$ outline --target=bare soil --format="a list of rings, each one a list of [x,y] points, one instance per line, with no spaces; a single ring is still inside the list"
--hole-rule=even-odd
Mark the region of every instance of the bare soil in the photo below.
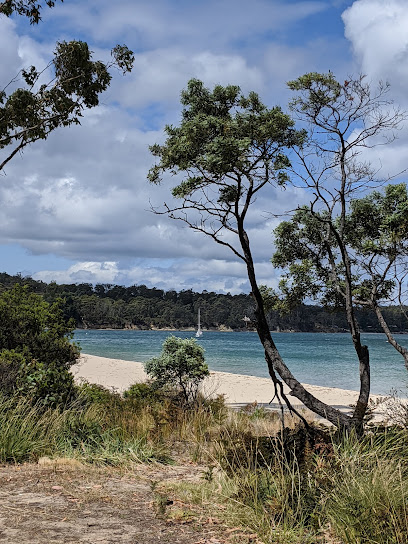
[[[17,466],[0,466],[0,543],[5,544],[63,544],[68,543],[109,544],[249,544],[256,541],[252,536],[229,528],[202,511],[196,506],[186,504],[160,490],[167,488],[169,483],[179,480],[199,481],[202,474],[202,467],[191,465],[177,466],[139,465],[131,470],[100,469],[86,467],[74,461],[53,461],[45,459],[37,465],[29,464]]]

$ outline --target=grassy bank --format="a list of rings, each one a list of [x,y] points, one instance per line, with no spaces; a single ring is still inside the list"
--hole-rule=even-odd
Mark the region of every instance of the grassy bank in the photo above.
[[[233,526],[245,527],[265,543],[330,542],[359,543],[401,543],[407,542],[408,524],[408,434],[406,426],[390,428],[372,428],[362,440],[354,437],[338,438],[312,425],[313,432],[308,433],[292,418],[287,418],[285,431],[281,432],[281,422],[276,414],[267,412],[254,405],[241,412],[228,411],[221,399],[198,402],[194,408],[186,409],[177,397],[153,390],[146,384],[134,387],[125,398],[96,386],[84,386],[80,399],[64,409],[45,409],[23,400],[0,400],[0,462],[6,463],[34,462],[45,456],[52,458],[72,458],[84,463],[132,468],[135,463],[201,463],[202,476],[200,485],[182,482],[161,493],[175,493],[181,500],[205,510]]]

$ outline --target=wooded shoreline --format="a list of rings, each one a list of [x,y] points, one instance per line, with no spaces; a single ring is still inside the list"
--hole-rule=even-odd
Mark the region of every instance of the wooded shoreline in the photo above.
[[[94,286],[88,283],[59,285],[54,282],[47,283],[18,275],[13,276],[6,273],[0,273],[0,291],[8,289],[17,283],[28,285],[31,291],[40,295],[48,302],[53,302],[59,298],[63,300],[64,317],[73,319],[77,329],[160,330],[193,330],[197,324],[197,310],[201,308],[201,325],[204,329],[218,331],[239,331],[254,330],[252,323],[243,322],[244,315],[254,320],[252,297],[247,294],[230,295],[204,291],[198,294],[189,289],[178,292],[174,290],[166,291],[154,287],[150,289],[144,285],[127,287],[109,284],[98,284]],[[320,306],[303,304],[283,315],[276,311],[268,312],[268,323],[271,331],[280,332],[349,332],[343,309],[324,308]],[[383,313],[391,330],[395,333],[408,333],[408,325],[398,306],[390,306],[383,309]],[[361,332],[382,332],[374,312],[367,310],[356,310]]]

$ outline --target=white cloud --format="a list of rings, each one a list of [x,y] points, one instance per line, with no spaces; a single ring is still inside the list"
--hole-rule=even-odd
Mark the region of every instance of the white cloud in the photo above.
[[[404,0],[357,0],[342,14],[345,25],[345,35],[350,40],[355,55],[361,67],[361,71],[375,80],[387,80],[392,84],[393,92],[399,91],[402,97],[406,96],[406,91],[408,80],[408,3]]]
[[[155,287],[165,290],[175,289],[179,291],[185,289],[192,289],[198,292],[205,290],[219,292],[229,292],[233,294],[248,292],[249,286],[245,267],[242,262],[232,262],[221,259],[204,260],[199,258],[193,259],[183,259],[164,266],[161,260],[156,259],[139,265],[131,265],[127,268],[121,267],[118,262],[80,262],[76,263],[65,270],[45,270],[32,275],[35,279],[48,282],[55,281],[59,283],[111,283],[130,285],[134,284],[139,285],[144,284],[150,287]],[[270,263],[256,263],[259,281],[270,286],[276,286],[278,278]]]
[[[151,213],[149,200],[158,205],[169,198],[168,185],[150,187],[145,177],[153,161],[148,146],[163,139],[162,128],[165,122],[177,122],[180,110],[179,95],[190,77],[202,78],[206,84],[240,84],[244,91],[255,89],[270,106],[286,99],[285,81],[309,70],[327,70],[328,59],[334,60],[330,67],[343,66],[336,48],[343,43],[341,39],[308,41],[306,25],[301,28],[306,37],[295,45],[280,38],[314,15],[329,10],[331,3],[323,1],[280,2],[275,0],[256,0],[250,3],[239,0],[176,2],[161,0],[152,3],[124,0],[112,3],[105,0],[70,0],[43,12],[43,22],[37,27],[21,31],[17,22],[0,18],[1,81],[14,76],[24,64],[44,64],[52,53],[54,39],[72,39],[80,36],[89,40],[97,58],[107,58],[110,47],[117,42],[126,43],[136,51],[134,73],[125,77],[116,74],[109,90],[103,95],[100,107],[84,114],[81,126],[57,130],[44,142],[38,142],[13,159],[0,180],[0,243],[19,244],[35,255],[50,253],[78,262],[66,271],[49,270],[37,273],[38,277],[60,281],[91,281],[157,284],[166,288],[176,287],[239,292],[248,288],[244,266],[224,248],[168,219]],[[277,221],[269,213],[281,214],[303,196],[297,192],[271,189],[258,199],[248,218],[249,231],[261,282],[275,282],[269,261],[273,250],[271,233]],[[171,259],[172,265],[161,265],[163,259]]]
[[[161,0],[149,3],[139,0],[123,0],[113,3],[107,0],[88,0],[85,5],[82,0],[72,0],[68,5],[60,5],[44,14],[44,25],[49,19],[58,24],[58,28],[75,28],[90,35],[96,41],[115,40],[119,35],[123,41],[134,40],[136,48],[148,50],[182,44],[188,53],[193,53],[211,45],[213,50],[236,48],[236,42],[259,41],[268,32],[280,32],[282,28],[287,28],[313,15],[326,10],[330,7],[326,1],[303,0],[288,3],[283,0],[254,0],[250,3],[244,0],[199,0],[194,2],[183,0],[177,2]]]
[[[356,0],[342,15],[345,26],[345,36],[350,40],[355,58],[360,72],[366,75],[366,80],[374,89],[379,81],[388,82],[390,86],[389,91],[385,98],[394,102],[395,107],[408,111],[408,99],[406,91],[408,84],[408,3],[404,0]],[[405,122],[395,132],[396,140],[386,145],[362,150],[361,158],[371,163],[375,169],[379,169],[378,177],[385,180],[406,170],[408,166],[408,127]]]
[[[185,86],[188,80],[194,77],[200,78],[209,86],[243,82],[243,88],[258,90],[262,89],[263,79],[259,68],[249,65],[241,55],[223,55],[215,54],[210,51],[203,51],[194,55],[187,51],[179,48],[166,48],[137,54],[135,60],[135,66],[131,76],[124,79],[117,79],[113,84],[112,88],[123,106],[135,108],[145,107],[152,103],[160,103],[162,108],[172,106],[178,109],[180,92]]]

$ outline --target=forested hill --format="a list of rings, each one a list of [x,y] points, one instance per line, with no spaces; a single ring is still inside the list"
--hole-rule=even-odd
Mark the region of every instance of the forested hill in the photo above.
[[[165,291],[155,288],[149,288],[143,285],[127,287],[109,284],[65,284],[47,283],[18,275],[13,276],[0,272],[0,292],[11,287],[16,283],[28,285],[31,291],[42,295],[49,303],[59,298],[63,298],[65,315],[74,318],[78,328],[129,328],[142,329],[161,328],[182,329],[196,327],[198,307],[201,309],[201,323],[203,328],[219,330],[244,330],[246,326],[243,316],[253,319],[253,303],[249,294],[234,295],[209,292],[196,293],[190,290],[176,291]],[[271,330],[312,332],[325,331],[347,331],[347,323],[343,311],[330,311],[316,305],[301,305],[289,314],[280,316],[277,312],[270,312],[269,319]],[[392,332],[408,332],[408,324],[397,307],[389,307],[383,310]],[[361,330],[368,332],[381,332],[374,313],[361,310],[358,314]],[[248,328],[253,328],[249,321]]]

